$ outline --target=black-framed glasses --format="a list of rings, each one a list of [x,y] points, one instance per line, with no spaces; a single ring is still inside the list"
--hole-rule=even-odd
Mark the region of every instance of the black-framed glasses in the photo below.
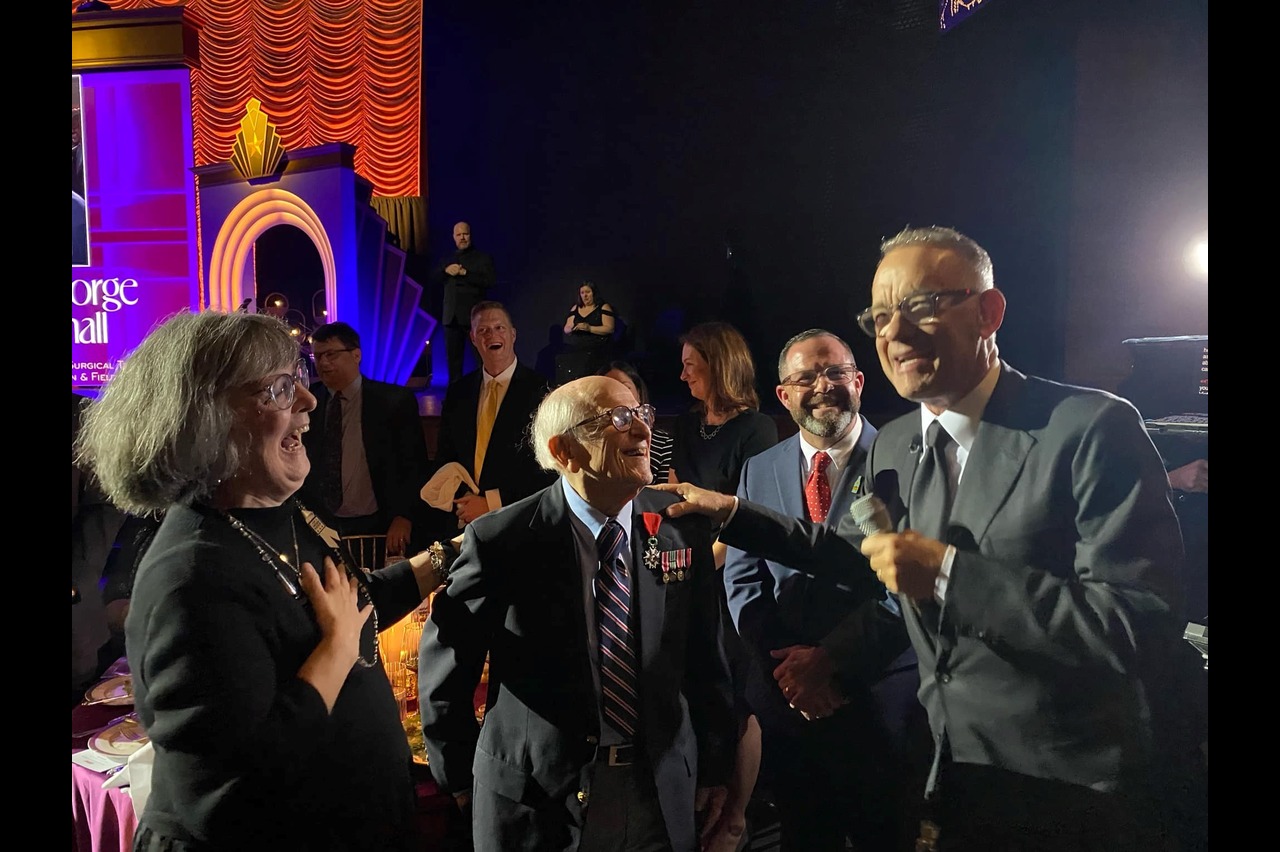
[[[810,388],[816,385],[819,377],[825,377],[831,385],[845,385],[852,382],[857,372],[856,366],[852,364],[831,365],[820,370],[805,370],[792,374],[781,380],[782,385]]]
[[[944,300],[954,303],[967,299],[979,291],[971,289],[918,293],[908,296],[892,308],[874,305],[861,312],[856,318],[857,324],[864,333],[873,338],[878,337],[885,327],[890,323],[895,312],[901,312],[904,319],[917,326],[936,319]]]
[[[355,347],[345,348],[332,349],[321,352],[314,352],[314,358],[317,363],[330,361],[337,358],[339,354],[354,351]]]
[[[618,431],[625,432],[629,431],[634,420],[638,419],[648,427],[652,427],[656,414],[655,408],[647,403],[634,408],[626,406],[618,406],[583,420],[571,427],[570,431],[610,416],[612,424]]]
[[[274,376],[269,384],[261,389],[269,394],[270,399],[278,409],[287,410],[293,406],[296,396],[296,388],[299,384],[304,388],[308,388],[310,383],[310,369],[306,359],[300,359],[295,363],[293,372]]]

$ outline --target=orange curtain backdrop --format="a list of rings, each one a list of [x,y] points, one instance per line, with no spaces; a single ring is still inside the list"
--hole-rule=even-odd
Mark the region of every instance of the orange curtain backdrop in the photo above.
[[[248,99],[258,97],[287,150],[336,142],[356,145],[355,168],[379,196],[421,196],[421,90],[422,4],[407,0],[109,0],[112,9],[138,9],[184,5],[201,28],[200,69],[192,71],[194,156],[196,166],[228,161]],[[71,0],[73,10],[82,0]]]

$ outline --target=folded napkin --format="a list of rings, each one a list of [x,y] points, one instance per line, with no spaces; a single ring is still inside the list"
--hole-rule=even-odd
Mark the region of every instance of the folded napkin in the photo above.
[[[423,500],[435,508],[446,511],[452,511],[459,486],[466,485],[474,494],[480,491],[468,472],[459,462],[451,462],[442,466],[421,489],[420,495]]]
[[[154,760],[154,749],[149,741],[130,755],[122,768],[110,775],[102,785],[103,789],[126,786],[132,800],[135,814],[141,814],[144,808],[151,789],[151,779]]]

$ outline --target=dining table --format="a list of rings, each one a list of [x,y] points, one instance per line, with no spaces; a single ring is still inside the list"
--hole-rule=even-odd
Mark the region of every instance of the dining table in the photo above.
[[[137,820],[128,785],[102,789],[109,774],[72,762],[72,852],[130,852]],[[446,837],[456,830],[455,820],[460,814],[449,795],[441,791],[423,759],[415,759],[413,771],[416,799],[416,828],[423,852],[433,852],[443,846]],[[88,750],[90,740],[134,709],[131,703],[82,703],[72,707],[72,754]],[[112,667],[117,671],[127,671],[127,663],[122,659]]]
[[[73,821],[72,852],[129,852],[137,822],[128,787],[102,788],[108,775],[72,762],[72,813]],[[72,754],[87,749],[89,739],[119,717],[131,711],[133,706],[105,704],[81,704],[72,708]]]

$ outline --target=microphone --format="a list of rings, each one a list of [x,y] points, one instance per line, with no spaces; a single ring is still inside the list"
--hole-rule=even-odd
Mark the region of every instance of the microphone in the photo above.
[[[867,536],[883,532],[893,532],[893,527],[886,506],[882,500],[873,493],[869,493],[851,502],[849,510],[850,516],[863,534]]]
[[[869,493],[852,501],[849,510],[850,516],[861,532],[866,536],[893,531],[893,525],[884,502],[875,493]],[[919,606],[914,599],[909,599],[909,604],[919,617],[920,611]]]

